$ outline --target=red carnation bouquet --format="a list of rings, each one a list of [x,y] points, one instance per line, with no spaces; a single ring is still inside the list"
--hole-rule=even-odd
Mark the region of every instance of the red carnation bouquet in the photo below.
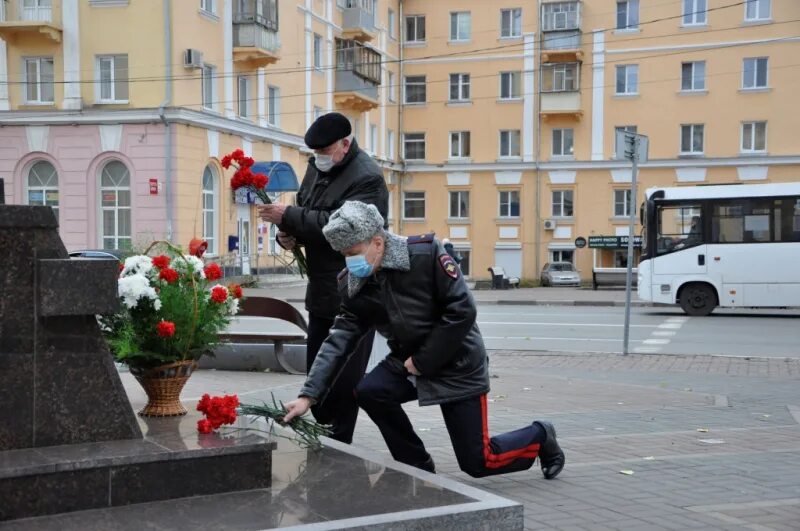
[[[226,170],[234,167],[235,171],[230,183],[233,191],[235,191],[243,188],[254,193],[259,200],[264,204],[271,204],[272,202],[267,193],[266,188],[269,182],[269,177],[260,173],[253,173],[252,167],[255,163],[253,158],[245,156],[242,149],[237,149],[222,158],[221,164]],[[293,255],[299,269],[301,276],[306,276],[308,269],[306,259],[300,247],[296,245],[292,250]]]

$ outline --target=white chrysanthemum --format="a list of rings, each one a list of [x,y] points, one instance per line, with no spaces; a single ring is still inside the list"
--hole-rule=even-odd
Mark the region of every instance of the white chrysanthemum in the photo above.
[[[229,315],[236,315],[239,311],[239,299],[233,298],[231,298],[228,302],[228,311]]]
[[[124,267],[120,276],[125,277],[131,275],[147,275],[153,268],[152,259],[148,256],[142,255],[130,256],[125,260]]]
[[[185,261],[181,256],[174,258],[171,264],[172,268],[180,272],[188,272],[189,266],[201,278],[205,278],[204,267],[203,261],[199,258],[192,255],[187,256]]]
[[[158,295],[148,279],[144,274],[136,274],[119,279],[118,284],[118,292],[123,304],[130,309],[135,308],[143,297],[155,301],[154,306],[160,307],[160,302]]]

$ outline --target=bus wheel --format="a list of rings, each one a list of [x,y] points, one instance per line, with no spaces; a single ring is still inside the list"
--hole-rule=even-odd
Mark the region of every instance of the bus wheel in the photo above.
[[[716,295],[712,287],[706,284],[700,283],[692,283],[681,289],[680,296],[680,303],[681,307],[685,313],[691,316],[706,316],[712,313],[717,304]]]

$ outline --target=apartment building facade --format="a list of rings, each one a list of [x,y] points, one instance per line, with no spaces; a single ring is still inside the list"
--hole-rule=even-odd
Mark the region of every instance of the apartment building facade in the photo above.
[[[5,179],[7,202],[56,205],[68,248],[117,247],[162,236],[181,243],[198,234],[212,241],[213,255],[280,256],[272,227],[259,223],[247,198],[232,196],[218,159],[238,147],[263,163],[284,161],[301,177],[309,154],[302,144],[302,134],[317,115],[336,109],[351,118],[359,143],[382,163],[391,195],[390,222],[403,235],[432,231],[451,240],[464,257],[463,272],[474,278],[487,278],[487,267],[500,264],[511,275],[534,279],[547,261],[572,261],[588,279],[594,266],[624,266],[623,249],[576,247],[576,238],[627,236],[630,165],[616,157],[615,131],[634,130],[649,137],[649,159],[640,165],[638,203],[649,186],[798,181],[800,151],[790,132],[800,117],[793,96],[800,77],[792,58],[800,40],[800,4],[793,0],[678,0],[654,4],[637,0],[535,1],[393,0],[0,0],[0,175]],[[275,191],[277,199],[292,202],[292,193]]]
[[[256,159],[261,171],[292,171],[302,179],[309,154],[302,141],[305,130],[320,114],[335,110],[350,117],[359,143],[390,171],[390,144],[398,133],[398,112],[378,85],[397,65],[399,41],[387,26],[399,24],[389,10],[378,11],[368,0],[147,0],[0,0],[0,174],[5,180],[7,202],[51,205],[57,208],[61,234],[68,248],[124,248],[163,238],[184,244],[197,235],[209,240],[211,256],[234,256],[246,271],[258,257],[260,266],[278,265],[283,252],[274,242],[276,228],[259,222],[253,202],[245,195],[234,196],[227,183],[232,174],[221,167],[220,158],[237,148]],[[292,203],[291,186],[270,190],[276,200]]]

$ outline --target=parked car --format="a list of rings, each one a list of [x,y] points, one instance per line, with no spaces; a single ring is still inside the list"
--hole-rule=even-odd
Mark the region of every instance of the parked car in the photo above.
[[[111,259],[122,262],[131,254],[129,251],[117,250],[108,250],[96,249],[94,250],[84,250],[74,251],[69,253],[69,258],[83,258],[106,259]]]
[[[545,264],[541,273],[540,281],[542,286],[580,286],[581,282],[580,274],[575,268],[573,264],[569,262],[555,262]]]

